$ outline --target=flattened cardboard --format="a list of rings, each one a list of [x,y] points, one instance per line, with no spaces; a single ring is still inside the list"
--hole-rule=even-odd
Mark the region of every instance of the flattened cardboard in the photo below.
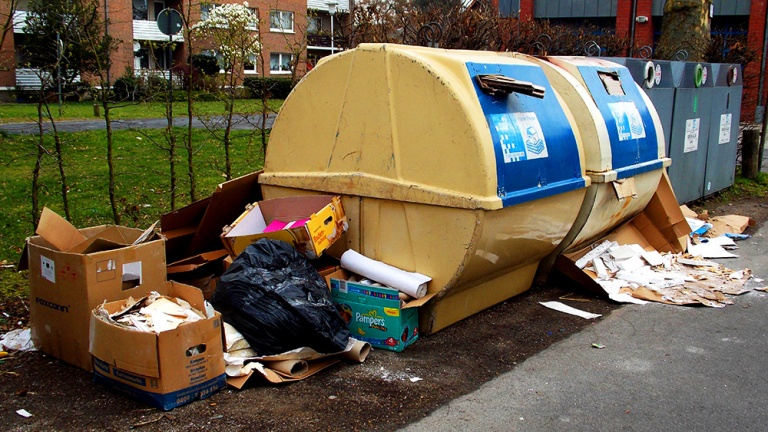
[[[621,245],[632,244],[638,244],[647,251],[652,251],[678,253],[685,250],[690,229],[679,206],[669,183],[668,177],[664,174],[655,193],[644,210],[632,219],[619,227],[606,236],[583,248],[574,252],[561,255],[557,258],[554,268],[562,274],[592,292],[602,296],[606,295],[605,291],[594,281],[598,277],[593,271],[583,270],[576,266],[576,261],[591,250],[593,245],[598,245],[607,240],[614,241]]]
[[[87,240],[71,247],[77,249],[80,245],[89,244],[84,253],[77,253],[59,250],[40,235],[28,238],[25,247],[28,254],[30,294],[30,324],[33,342],[40,351],[88,371],[92,369],[92,362],[88,351],[90,314],[92,309],[103,302],[126,298],[130,296],[141,297],[165,282],[165,249],[163,240],[156,240],[136,245],[129,245],[142,234],[141,230],[117,226],[102,226],[82,229],[77,231]],[[66,232],[68,223],[62,224],[63,219],[47,217],[42,223],[46,225],[40,232],[55,232],[58,225]],[[115,239],[121,237],[128,245],[118,245],[107,239],[101,239],[100,234]],[[105,250],[101,249],[104,244],[111,245]]]
[[[159,334],[142,332],[113,324],[98,318],[98,311],[93,309],[90,319],[91,342],[89,351],[93,354],[94,380],[107,385],[161,409],[168,410],[195,400],[206,398],[226,385],[223,351],[224,346],[221,316],[216,312],[214,317],[181,325],[173,330],[165,331]],[[204,311],[205,307],[202,293],[199,289],[175,282],[167,282],[156,289],[161,294],[186,300],[196,309]],[[105,303],[104,308],[111,314],[121,309],[123,301]]]
[[[221,235],[221,240],[231,256],[236,257],[250,244],[262,238],[281,240],[293,245],[298,251],[311,259],[317,258],[346,231],[348,225],[340,197],[328,195],[310,195],[304,196],[272,199],[251,204]],[[290,222],[302,219],[309,219],[305,224],[297,227],[268,232],[263,232],[268,224],[275,220]]]

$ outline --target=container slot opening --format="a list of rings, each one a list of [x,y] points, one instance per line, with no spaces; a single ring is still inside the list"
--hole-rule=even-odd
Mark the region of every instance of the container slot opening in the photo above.
[[[608,72],[598,71],[598,76],[603,84],[606,90],[609,95],[625,95],[618,73],[614,71]]]
[[[526,81],[519,81],[503,75],[493,74],[482,74],[475,77],[479,86],[482,91],[495,97],[503,97],[513,92],[535,97],[540,98],[544,98],[545,92],[545,88]]]

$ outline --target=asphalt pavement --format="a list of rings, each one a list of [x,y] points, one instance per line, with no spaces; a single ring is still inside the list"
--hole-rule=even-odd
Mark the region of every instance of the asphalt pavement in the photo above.
[[[455,400],[404,430],[413,432],[458,430],[517,431],[766,431],[768,425],[768,293],[753,291],[734,298],[735,304],[722,309],[672,306],[655,303],[624,306],[582,331],[528,359],[513,370],[487,383],[477,391]],[[764,225],[752,238],[739,242],[738,259],[716,260],[732,269],[751,268],[756,277],[768,279],[768,229]],[[746,287],[764,287],[768,282],[752,279]],[[593,349],[592,343],[604,344],[604,349]]]
[[[115,120],[112,124],[113,129],[117,130],[134,129],[164,129],[167,125],[166,118],[151,118],[144,119]],[[103,120],[91,119],[93,120],[65,120],[56,122],[58,130],[64,132],[74,132],[92,130],[103,130],[106,126]],[[34,122],[23,122],[21,123],[12,123],[0,124],[0,130],[12,134],[38,134],[38,125]],[[237,115],[233,117],[233,130],[249,130],[259,127],[262,123],[260,115],[249,116]],[[205,120],[205,122],[198,118],[193,119],[192,124],[194,128],[222,128],[223,117],[217,116]],[[174,117],[174,127],[186,127],[188,123],[187,117]],[[266,127],[271,128],[276,115],[271,113],[266,122]],[[50,123],[45,123],[44,127],[47,132],[51,129]]]

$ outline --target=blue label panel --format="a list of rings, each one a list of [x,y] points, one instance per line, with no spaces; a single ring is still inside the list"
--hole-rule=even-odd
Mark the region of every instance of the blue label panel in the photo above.
[[[579,71],[601,113],[609,134],[612,157],[612,169],[618,172],[618,180],[662,168],[663,163],[658,154],[657,132],[648,107],[644,102],[639,90],[627,68],[619,65],[615,67],[593,66],[578,66]],[[617,72],[624,94],[609,94],[597,72]]]
[[[577,142],[569,122],[543,71],[539,67],[531,65],[486,64],[468,62],[466,66],[473,81],[480,104],[489,126],[496,157],[498,195],[505,207],[554,195],[585,187]],[[498,74],[545,88],[544,99],[513,92],[503,97],[492,96],[483,92],[475,81],[475,75]]]

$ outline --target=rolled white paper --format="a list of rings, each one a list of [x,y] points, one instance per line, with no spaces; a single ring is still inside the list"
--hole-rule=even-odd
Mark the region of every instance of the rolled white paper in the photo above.
[[[352,250],[347,250],[341,257],[341,267],[363,276],[367,278],[398,290],[407,294],[415,298],[420,298],[426,295],[427,291],[427,284],[432,278],[416,272],[408,272],[379,261],[371,259]]]

